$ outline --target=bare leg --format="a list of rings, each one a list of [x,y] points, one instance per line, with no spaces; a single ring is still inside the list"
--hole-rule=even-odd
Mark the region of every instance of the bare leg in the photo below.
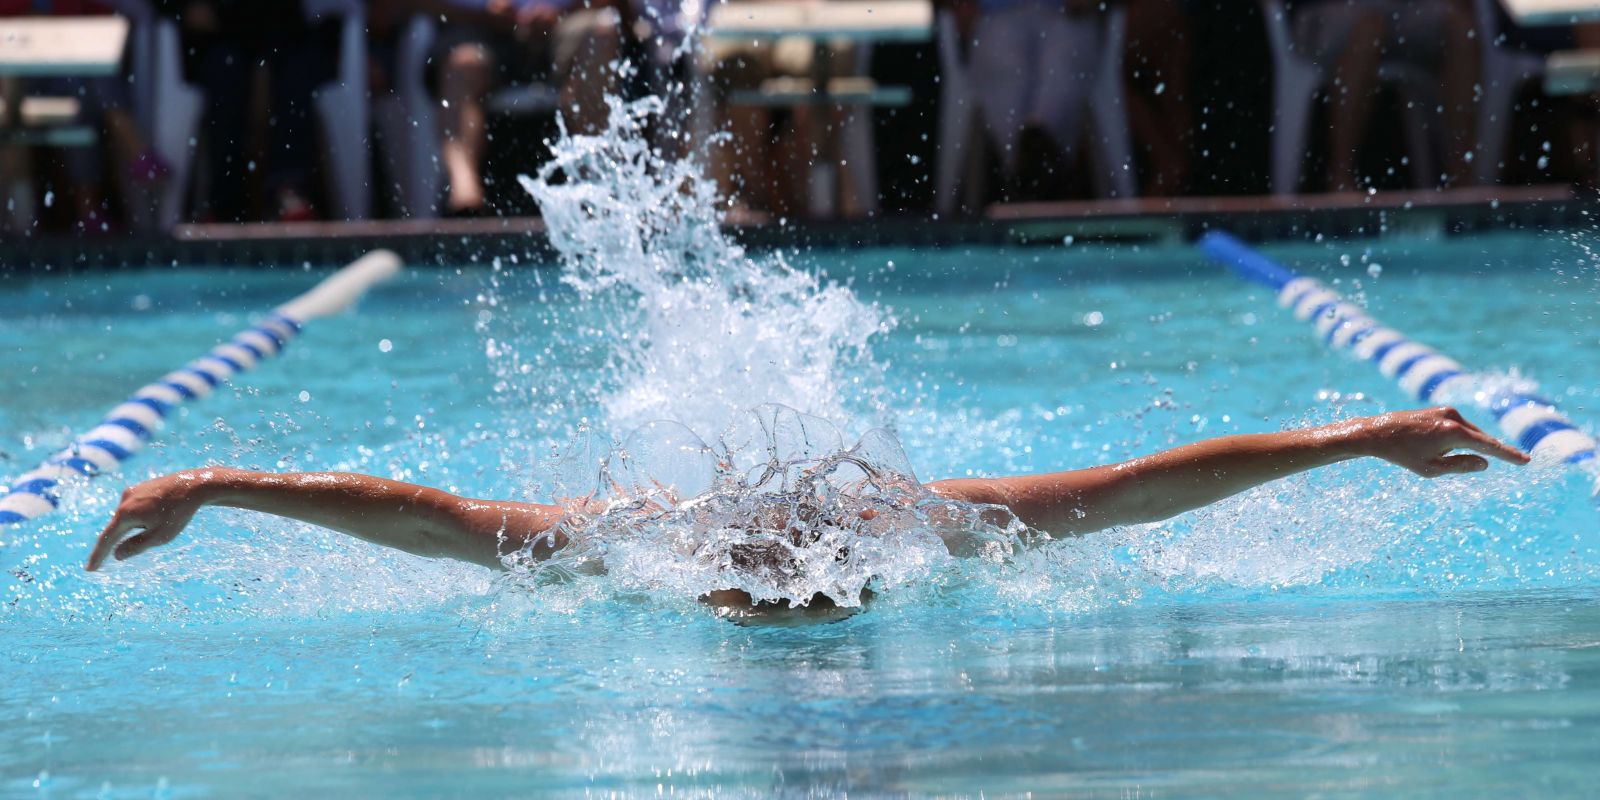
[[[712,154],[714,171],[721,193],[743,208],[766,208],[768,199],[765,194],[770,188],[767,165],[769,159],[770,115],[767,109],[749,106],[725,106],[724,111],[728,136],[715,147]]]
[[[1444,38],[1444,55],[1440,76],[1444,104],[1445,158],[1444,166],[1448,182],[1453,185],[1462,185],[1472,180],[1467,157],[1475,141],[1476,119],[1475,93],[1481,68],[1478,42],[1475,37],[1476,16],[1470,2],[1458,0],[1453,3],[1440,33]],[[1485,154],[1485,157],[1498,157],[1498,154]]]
[[[444,107],[441,117],[443,140],[442,150],[448,183],[447,208],[452,211],[483,208],[486,203],[481,167],[487,143],[486,118],[483,102],[491,83],[493,63],[489,53],[478,44],[463,44],[451,50],[441,70],[440,85]]]
[[[792,217],[804,217],[810,213],[810,197],[812,166],[822,157],[821,148],[825,145],[815,137],[832,135],[834,131],[820,130],[815,121],[820,114],[825,121],[830,113],[826,108],[801,106],[790,109],[789,128],[769,133],[776,136],[776,142],[770,150],[773,162],[782,165],[769,186],[772,213]]]
[[[1335,66],[1332,83],[1329,88],[1332,102],[1332,117],[1328,171],[1328,191],[1353,191],[1359,184],[1357,151],[1370,121],[1379,64],[1387,35],[1388,25],[1381,11],[1352,7],[1348,11],[1359,16],[1352,27],[1352,32],[1347,48]]]
[[[1128,5],[1128,26],[1125,57],[1128,73],[1127,109],[1132,136],[1145,150],[1148,172],[1143,189],[1145,195],[1173,195],[1183,193],[1188,184],[1189,160],[1188,146],[1184,139],[1192,128],[1189,99],[1192,58],[1187,14],[1176,0],[1132,0]]]
[[[32,233],[25,230],[33,221],[33,186],[31,178],[31,149],[23,146],[0,146],[0,231],[9,230],[18,233]],[[20,107],[23,95],[21,78],[0,76],[0,101],[5,107],[0,116],[0,129],[11,126],[21,126]]]

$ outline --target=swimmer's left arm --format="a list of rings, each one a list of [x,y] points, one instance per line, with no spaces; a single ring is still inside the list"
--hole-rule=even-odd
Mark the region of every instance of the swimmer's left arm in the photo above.
[[[303,473],[277,474],[219,467],[185,471],[149,480],[128,489],[89,557],[87,570],[98,570],[113,554],[119,561],[175,539],[202,507],[223,506],[252,510],[307,522],[381,545],[428,557],[449,558],[499,568],[502,557],[533,543],[535,557],[545,557],[566,543],[558,524],[565,514],[563,507],[461,497],[433,488],[351,473]]]
[[[1527,455],[1494,439],[1447,407],[1355,419],[1320,427],[1276,433],[1229,436],[1199,442],[1119,464],[1058,473],[986,479],[957,479],[928,484],[931,491],[963,501],[1005,506],[1027,526],[1054,536],[1085,534],[1112,526],[1160,521],[1282,477],[1356,458],[1377,457],[1427,477],[1483,471],[1489,466],[1485,455],[1518,465],[1528,463]],[[1483,454],[1451,453],[1465,449]]]

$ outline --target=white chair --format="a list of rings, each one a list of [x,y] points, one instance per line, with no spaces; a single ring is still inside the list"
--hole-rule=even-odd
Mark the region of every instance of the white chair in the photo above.
[[[317,90],[314,100],[323,133],[323,167],[329,178],[330,216],[364,220],[371,215],[370,175],[364,14],[359,3],[351,2],[342,13],[341,54],[335,79]],[[170,166],[172,172],[155,213],[157,226],[166,231],[184,218],[184,203],[193,180],[203,99],[200,91],[183,80],[180,36],[175,22],[164,18],[151,26],[151,40],[145,57],[149,62],[151,119],[150,132],[152,146]]]
[[[1274,194],[1287,195],[1298,191],[1307,144],[1312,108],[1317,92],[1328,80],[1325,68],[1295,50],[1287,13],[1281,0],[1260,0],[1273,59],[1274,119],[1272,142],[1272,189]],[[1404,126],[1412,183],[1418,188],[1436,185],[1438,174],[1429,130],[1434,117],[1436,91],[1431,77],[1403,63],[1380,64],[1379,81],[1397,86],[1402,91]]]
[[[1477,103],[1477,143],[1472,170],[1476,182],[1485,186],[1499,181],[1504,165],[1504,157],[1517,96],[1528,82],[1542,78],[1546,63],[1543,55],[1519,51],[1502,46],[1504,37],[1495,0],[1475,0],[1481,51],[1481,84],[1483,92]]]
[[[947,216],[962,206],[974,208],[981,203],[985,192],[982,147],[968,152],[975,132],[979,133],[978,142],[983,143],[981,116],[981,87],[974,86],[966,64],[962,61],[960,37],[953,12],[939,11],[935,24],[940,67],[940,108],[937,130],[939,152],[935,169],[935,211]],[[1091,177],[1102,196],[1128,198],[1136,196],[1135,179],[1122,73],[1126,12],[1121,6],[1112,8],[1106,16],[1102,59],[1089,101],[1090,141],[1095,151],[1095,171]],[[966,186],[966,203],[958,203],[958,192]]]

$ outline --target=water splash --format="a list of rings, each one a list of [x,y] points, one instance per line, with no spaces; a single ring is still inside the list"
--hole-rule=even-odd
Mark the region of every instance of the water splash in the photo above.
[[[781,253],[753,256],[728,238],[722,227],[721,203],[713,183],[701,176],[694,160],[670,157],[651,144],[650,129],[665,113],[664,101],[651,97],[631,102],[609,99],[609,129],[595,136],[563,133],[553,145],[553,159],[534,176],[519,179],[540,206],[549,237],[565,265],[564,281],[578,290],[585,304],[603,305],[610,320],[601,333],[610,339],[614,383],[601,398],[610,430],[627,430],[664,418],[708,434],[720,431],[751,406],[768,402],[783,404],[840,424],[883,412],[869,341],[894,325],[886,310],[859,300],[848,288],[824,282],[787,264]]]
[[[755,600],[807,605],[819,594],[844,607],[859,605],[866,589],[885,590],[931,582],[950,564],[953,548],[992,562],[1004,561],[1022,548],[1024,529],[1009,513],[939,497],[923,487],[892,432],[873,428],[847,448],[838,429],[828,421],[777,405],[765,405],[745,414],[710,444],[682,425],[662,421],[641,427],[600,458],[592,475],[583,474],[594,448],[586,442],[568,462],[557,492],[591,498],[604,493],[610,500],[565,521],[572,545],[545,563],[521,554],[511,560],[525,581],[546,589],[552,581],[604,571],[611,591],[693,599],[718,590],[743,590]]]

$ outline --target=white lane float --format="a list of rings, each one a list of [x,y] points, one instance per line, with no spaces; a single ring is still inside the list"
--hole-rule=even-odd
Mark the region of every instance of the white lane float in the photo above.
[[[57,508],[61,486],[115,471],[158,433],[172,409],[192,400],[202,399],[222,384],[280,352],[301,330],[305,323],[344,311],[372,287],[396,275],[403,266],[399,257],[389,250],[376,250],[358,259],[303,294],[271,311],[265,318],[196,359],[141,388],[106,414],[100,423],[0,491],[0,527],[19,524]]]

